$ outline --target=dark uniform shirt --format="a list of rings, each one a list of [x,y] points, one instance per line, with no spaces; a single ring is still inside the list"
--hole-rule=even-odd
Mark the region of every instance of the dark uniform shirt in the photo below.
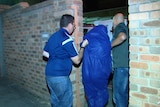
[[[69,76],[71,72],[72,68],[72,62],[71,57],[77,56],[78,54],[77,50],[75,46],[75,44],[73,40],[69,34],[66,29],[61,28],[61,29],[52,35],[49,39],[44,48],[44,52],[45,51],[49,53],[49,59],[47,63],[46,70],[46,75],[49,76]]]
[[[122,32],[123,32],[127,35],[127,39],[121,44],[120,44],[117,46],[113,47],[112,51],[113,59],[113,64],[114,68],[125,67],[129,67],[129,37],[128,28],[124,23],[120,23],[119,26],[118,24],[114,30],[113,35],[113,41],[116,37],[117,39],[118,34]]]

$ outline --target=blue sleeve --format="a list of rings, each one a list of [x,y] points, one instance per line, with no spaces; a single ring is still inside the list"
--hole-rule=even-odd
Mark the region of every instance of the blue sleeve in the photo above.
[[[55,37],[54,39],[54,36],[51,36],[46,43],[43,50],[47,52],[50,52],[54,50],[52,49],[55,49],[56,46],[57,48],[58,42]]]
[[[48,42],[46,42],[46,43],[43,50],[47,52],[49,51],[48,47],[49,48],[48,46]]]
[[[64,45],[63,45],[65,50],[66,50],[71,57],[77,56],[78,54],[78,52],[74,42],[72,41],[69,42]]]

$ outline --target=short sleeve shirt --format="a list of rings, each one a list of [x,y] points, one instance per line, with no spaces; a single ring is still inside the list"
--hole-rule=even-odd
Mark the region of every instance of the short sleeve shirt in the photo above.
[[[61,29],[52,35],[49,39],[44,48],[44,52],[45,51],[49,53],[49,59],[46,66],[46,75],[49,76],[67,76],[71,73],[72,67],[72,63],[73,65],[71,58],[72,57],[77,56],[78,54],[77,50],[75,46],[75,44],[72,38],[69,34],[66,29],[61,28]]]
[[[128,30],[127,26],[123,23],[120,23],[115,29],[113,33],[113,40],[118,37],[119,33],[123,32],[124,33],[127,35],[127,39],[121,44],[117,46],[112,49],[113,61],[114,68],[123,67],[129,67],[129,43],[128,38],[129,40]]]

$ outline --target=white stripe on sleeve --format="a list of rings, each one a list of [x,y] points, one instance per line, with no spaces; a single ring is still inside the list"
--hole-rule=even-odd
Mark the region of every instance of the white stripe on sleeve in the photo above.
[[[48,59],[49,57],[49,53],[45,51],[43,51],[43,56],[47,57]]]
[[[70,38],[62,42],[62,45],[64,45],[69,42],[74,40],[70,37]]]

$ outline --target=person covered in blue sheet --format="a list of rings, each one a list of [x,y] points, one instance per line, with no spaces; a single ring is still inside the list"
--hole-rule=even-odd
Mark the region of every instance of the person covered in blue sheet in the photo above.
[[[85,48],[84,55],[82,63],[82,79],[84,87],[84,89],[88,102],[89,107],[105,107],[105,106],[108,102],[109,98],[108,87],[108,83],[109,79],[112,69],[111,47],[110,39],[109,39],[107,27],[103,25],[100,25],[96,26],[92,29],[85,35],[83,39],[87,39],[89,43]]]

